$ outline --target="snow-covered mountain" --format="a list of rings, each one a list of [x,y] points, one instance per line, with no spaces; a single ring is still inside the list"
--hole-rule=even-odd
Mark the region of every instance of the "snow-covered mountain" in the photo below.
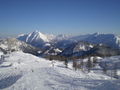
[[[62,34],[58,35],[46,34],[44,34],[38,31],[34,31],[34,32],[27,34],[23,34],[18,36],[17,39],[25,42],[32,45],[41,48],[39,47],[43,47],[49,44],[50,46],[52,42],[53,45],[54,44],[60,41],[64,40],[68,40],[71,36],[71,35]]]
[[[102,55],[107,56],[120,54],[119,50],[113,49],[102,44],[92,44],[88,42],[82,41],[83,40],[88,40],[88,35],[80,40],[79,39],[68,39],[64,40],[64,39],[59,40],[54,43],[54,39],[48,40],[49,41],[44,41],[43,47],[47,48],[41,53],[48,55],[55,55],[60,54],[58,55],[74,56],[81,56],[79,55],[88,56],[90,57],[84,57],[84,59],[78,58],[80,59],[73,60],[73,59],[68,61],[66,65],[66,62],[65,62],[67,58],[64,58],[64,59],[60,56],[59,58],[62,58],[64,61],[57,61],[58,57],[54,57],[57,59],[52,60],[48,58],[47,61],[45,58],[37,57],[34,55],[38,54],[39,49],[32,46],[23,42],[13,38],[4,39],[0,40],[0,53],[1,57],[0,58],[0,90],[92,90],[119,90],[120,86],[120,56],[108,57],[104,59],[99,55]],[[61,49],[56,46],[56,43],[61,42],[62,44],[62,41],[67,44],[65,49]],[[5,52],[10,51],[12,52],[7,53]],[[25,39],[28,41],[31,39]],[[117,40],[119,41],[119,37]],[[90,38],[91,34],[89,37]],[[98,56],[93,56],[96,55]],[[105,72],[106,69],[106,74]]]
[[[91,56],[101,56],[99,57],[109,56],[120,55],[120,51],[109,47],[101,44],[96,44],[98,45],[89,43],[81,41],[80,42],[74,43],[73,42],[70,46],[69,44],[69,48],[68,46],[67,48],[63,50],[64,51],[60,53],[60,55],[65,56],[73,57],[71,56],[75,57],[74,56],[80,57],[83,56],[81,57],[86,56],[84,57],[88,56],[86,57]]]
[[[22,51],[26,53],[30,53],[36,55],[38,55],[38,51],[42,51],[41,50],[37,48],[27,44],[24,42],[18,40],[14,38],[6,38],[8,39],[4,39],[0,40],[0,51],[1,51],[6,54],[7,52],[12,51],[10,52],[17,51]]]
[[[17,39],[25,42],[34,46],[39,47],[40,47],[44,44],[48,42],[50,42],[50,41],[52,37],[53,36],[49,36],[41,33],[42,32],[35,31],[34,32],[27,34],[25,34],[19,35]]]
[[[120,49],[120,36],[119,35],[111,34],[105,34],[95,33],[93,34],[89,34],[76,36],[70,37],[66,39],[59,40],[59,41],[55,44],[61,48],[62,48],[66,47],[65,48],[69,46],[67,45],[69,45],[76,42],[81,41],[82,41],[94,44],[101,44],[111,47],[111,48]]]
[[[77,53],[83,51],[87,51],[91,49],[91,47],[92,49],[94,45],[84,42],[78,42],[76,43],[77,42],[70,44],[69,47],[68,47],[62,51],[64,52],[60,53],[62,54],[60,55],[71,56],[75,53]]]
[[[103,44],[108,46],[112,48],[120,49],[120,36],[119,35],[111,34],[105,34],[95,33],[93,34],[83,35],[72,37],[71,39],[79,41],[84,41],[95,44]]]
[[[119,49],[112,49],[115,48],[119,48],[120,43],[120,39],[119,36],[111,34],[92,34],[84,35],[73,37],[68,37],[65,35],[54,36],[50,35],[43,34],[39,32],[34,32],[29,34],[25,34],[18,37],[19,40],[13,38],[1,39],[0,42],[0,90],[119,90],[120,88],[120,56],[114,56],[114,57],[111,55],[119,55],[120,53]],[[39,54],[48,55],[47,59],[39,57],[34,56]],[[102,56],[107,56],[107,58],[102,58]],[[44,48],[44,50],[38,49],[40,48]],[[107,46],[111,46],[113,48],[111,48]],[[67,58],[66,56],[70,56],[70,59],[69,57]],[[61,60],[62,61],[57,61],[57,60]],[[38,47],[39,45],[39,48],[35,48]],[[82,58],[78,58],[81,57],[82,55]],[[28,43],[30,44],[25,44]],[[52,55],[53,57],[50,56]],[[108,57],[111,56],[113,57]]]
[[[28,34],[24,34],[18,37],[22,39],[22,37],[24,41],[27,42],[40,41],[49,42],[49,39],[46,37],[48,36],[46,36],[40,32],[36,31],[33,32]]]
[[[80,49],[85,49],[82,51],[88,51],[88,48],[92,48],[93,47],[86,46],[86,42],[87,43],[90,45],[95,44],[108,46],[115,49],[120,49],[120,36],[113,34],[102,34],[98,33],[82,35],[76,36],[67,35],[63,34],[59,35],[54,36],[56,35],[42,34],[41,32],[37,31],[27,34],[19,35],[17,39],[25,42],[32,45],[33,46],[40,48],[43,50],[42,54],[50,55],[53,54],[51,55],[55,54],[54,55],[65,52],[72,53],[73,55],[73,51],[75,54],[77,50],[80,51]],[[74,46],[75,49],[70,49]],[[80,43],[81,41],[85,43]],[[68,50],[72,50],[71,52]],[[57,51],[59,50],[60,52]],[[105,46],[104,48],[106,48]]]

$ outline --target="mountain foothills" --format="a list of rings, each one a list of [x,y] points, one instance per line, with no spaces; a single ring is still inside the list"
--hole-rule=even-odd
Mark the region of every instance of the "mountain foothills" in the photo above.
[[[37,48],[25,43],[25,42],[20,41],[14,38],[6,38],[8,39],[4,39],[0,40],[0,51],[4,53],[5,54],[10,52],[11,50],[11,52],[18,51],[22,51],[26,53],[30,53],[34,55],[38,55],[38,54],[41,50],[38,48]]]
[[[34,32],[27,34],[23,34],[18,36],[17,38],[18,40],[26,42],[26,43],[38,48],[42,50],[41,53],[41,55],[52,55],[69,56],[81,56],[92,55],[105,56],[109,56],[116,55],[120,54],[120,37],[119,35],[109,34],[101,34],[97,33],[84,35],[75,36],[69,35],[55,35],[57,36],[53,35],[43,34],[42,33],[38,31],[34,31]]]

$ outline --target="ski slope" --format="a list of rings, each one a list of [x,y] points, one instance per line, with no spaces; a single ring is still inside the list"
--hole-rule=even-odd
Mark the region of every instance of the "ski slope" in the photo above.
[[[104,74],[100,71],[92,71],[89,73],[85,73],[81,71],[74,71],[71,66],[71,64],[70,63],[69,68],[65,68],[63,62],[54,61],[54,67],[52,66],[52,62],[43,58],[37,57],[30,54],[25,53],[18,51],[20,52],[14,52],[10,54],[5,55],[5,59],[3,63],[1,64],[0,65],[0,90],[119,90],[120,88],[120,80],[111,79],[110,77]]]

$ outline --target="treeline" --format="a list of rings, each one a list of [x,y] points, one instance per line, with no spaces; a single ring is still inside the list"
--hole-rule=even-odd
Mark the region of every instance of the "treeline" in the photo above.
[[[56,55],[50,55],[48,56],[43,57],[46,58],[52,61],[53,60],[65,61],[64,62],[66,69],[68,66],[69,61],[72,61],[74,70],[78,70],[79,69],[80,70],[81,68],[82,71],[86,69],[85,68],[89,71],[87,72],[90,72],[91,68],[94,67],[97,62],[97,58],[95,57],[93,57],[92,61],[90,56],[88,56],[88,61],[86,62],[83,61],[85,57],[80,56],[82,57],[75,57],[77,56],[72,57],[68,57]]]

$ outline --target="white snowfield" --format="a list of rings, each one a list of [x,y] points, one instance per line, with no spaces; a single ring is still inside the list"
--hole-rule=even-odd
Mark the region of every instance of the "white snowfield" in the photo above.
[[[90,73],[85,73],[81,71],[74,71],[71,67],[71,65],[69,65],[69,68],[65,68],[63,62],[54,61],[54,67],[52,66],[52,62],[43,58],[41,58],[28,54],[21,52],[14,52],[10,54],[5,56],[5,61],[1,64],[0,65],[0,90],[120,90],[120,80],[112,79],[108,76],[102,73],[99,69],[95,71],[91,71]]]

